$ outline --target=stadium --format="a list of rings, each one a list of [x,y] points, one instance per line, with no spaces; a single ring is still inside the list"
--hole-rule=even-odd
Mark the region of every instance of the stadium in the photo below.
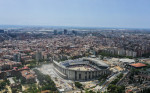
[[[59,62],[53,61],[54,69],[62,78],[73,80],[89,80],[97,78],[102,75],[108,74],[110,73],[109,68],[110,67],[106,64],[97,59],[93,58],[79,58],[81,59],[69,60],[61,62],[57,63]]]

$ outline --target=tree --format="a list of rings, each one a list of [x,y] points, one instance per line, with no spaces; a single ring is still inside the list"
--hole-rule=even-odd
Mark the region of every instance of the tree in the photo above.
[[[90,89],[89,93],[97,93],[95,92],[91,90]]]
[[[6,82],[4,81],[3,80],[0,84],[0,90],[4,89],[6,85]]]
[[[45,75],[38,70],[36,69],[34,69],[35,74],[36,72],[37,78],[39,81],[40,86],[41,84],[41,89],[39,90],[46,90],[57,91],[57,89],[55,85],[55,84],[50,77],[51,76]]]
[[[79,82],[75,82],[75,86],[78,88],[82,88],[82,84]]]
[[[110,84],[107,89],[108,91],[108,93],[125,93],[125,86],[119,86],[112,84]]]
[[[12,93],[17,93],[17,88],[12,88],[11,91],[12,89]]]

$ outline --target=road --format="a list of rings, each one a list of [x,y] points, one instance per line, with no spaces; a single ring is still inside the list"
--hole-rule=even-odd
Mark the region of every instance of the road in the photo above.
[[[109,84],[115,79],[116,79],[117,76],[122,73],[125,75],[123,76],[128,75],[126,74],[130,71],[125,71],[127,72],[119,72],[115,74],[112,76],[102,84],[102,89],[101,87],[100,92],[106,91]]]
[[[119,72],[113,75],[108,79],[101,85],[102,87],[100,90],[100,92],[106,91],[109,84],[122,72]]]

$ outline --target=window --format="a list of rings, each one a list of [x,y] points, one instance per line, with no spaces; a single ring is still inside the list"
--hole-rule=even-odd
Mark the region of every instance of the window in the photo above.
[[[81,74],[79,74],[79,79],[81,79]]]

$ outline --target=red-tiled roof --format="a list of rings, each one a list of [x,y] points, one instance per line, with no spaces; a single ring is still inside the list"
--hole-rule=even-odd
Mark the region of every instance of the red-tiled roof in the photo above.
[[[13,67],[14,70],[17,70],[19,68],[17,67]]]
[[[135,64],[130,64],[131,66],[136,67],[142,67],[146,66],[146,64],[140,63],[133,63]]]
[[[132,92],[132,90],[130,89],[125,92],[128,93]]]
[[[35,75],[29,71],[28,70],[24,70],[22,71],[21,72],[22,76],[26,78],[27,79],[35,78]]]
[[[29,69],[26,65],[23,69]]]
[[[21,70],[19,71],[23,70],[27,70],[30,69],[26,66],[24,67],[18,70]]]

